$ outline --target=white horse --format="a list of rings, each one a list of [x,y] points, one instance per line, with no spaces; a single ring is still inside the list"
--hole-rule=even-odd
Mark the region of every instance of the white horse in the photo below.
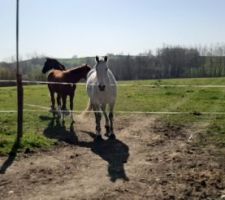
[[[103,112],[105,119],[106,137],[107,136],[112,139],[116,138],[115,137],[113,130],[113,111],[115,104],[117,94],[117,90],[116,81],[114,76],[110,69],[108,68],[107,61],[107,56],[104,57],[104,60],[100,60],[98,56],[96,56],[96,64],[90,72],[88,73],[87,78],[87,92],[90,99],[89,104],[89,110],[92,108],[95,114],[96,124],[96,131],[97,139],[102,139],[101,136],[101,127],[100,123],[101,119],[101,113]],[[107,104],[109,107],[109,114],[107,114],[106,109]]]

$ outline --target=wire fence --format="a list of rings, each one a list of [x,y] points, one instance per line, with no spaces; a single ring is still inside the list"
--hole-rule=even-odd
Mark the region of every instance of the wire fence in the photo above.
[[[160,115],[209,115],[225,115],[225,112],[194,112],[196,111],[191,112],[173,111],[129,111],[117,110],[119,111],[115,111],[115,113],[122,114],[139,114]],[[164,88],[166,87],[185,88],[183,87],[200,88],[225,88],[225,85],[200,85],[180,84],[146,84],[126,83],[118,83],[117,86],[126,86],[126,87],[130,86],[151,87],[149,88],[160,87]],[[38,84],[36,85],[45,84],[68,85],[75,84],[70,82],[57,82],[43,81],[23,80],[22,82],[25,84]],[[49,107],[41,106],[42,105],[27,104],[23,104],[30,107],[40,108],[38,109],[23,109],[23,112],[57,112],[55,111],[51,111]],[[85,112],[82,110],[76,110],[78,111],[70,110],[62,110],[59,112],[69,113],[67,112],[74,113],[80,113]],[[15,83],[16,85],[17,80],[0,80],[0,83]],[[0,110],[0,113],[17,113],[17,110]],[[85,86],[87,84],[85,83],[76,83],[76,84],[77,85],[81,85]],[[85,111],[87,113],[93,113],[97,111],[95,111]],[[111,84],[112,87],[115,84]]]
[[[155,115],[194,115],[198,116],[205,115],[225,115],[225,112],[188,112],[164,111],[144,111],[114,111],[114,113],[119,114],[138,114]],[[39,113],[54,112],[58,112],[58,111],[44,110],[37,110],[27,109],[23,109],[23,112],[28,113]],[[80,114],[84,112],[83,110],[76,110],[78,111],[70,110],[62,110],[59,112],[66,113],[75,113]],[[17,113],[17,110],[0,110],[0,113]],[[101,111],[84,111],[87,113],[101,113]]]
[[[149,87],[184,87],[201,88],[225,88],[225,85],[218,85],[214,84],[208,85],[210,84],[205,85],[201,84],[197,85],[189,84],[158,84],[160,83],[152,84],[145,84],[127,83],[118,83],[117,86],[132,86]],[[65,85],[69,85],[73,84],[80,85],[86,85],[86,83],[81,83],[63,82],[59,82],[41,81],[27,80],[23,80],[22,83],[29,84],[48,84]],[[15,83],[15,85],[17,81],[15,80],[0,80],[0,83]],[[111,84],[111,86],[114,86],[116,84]]]

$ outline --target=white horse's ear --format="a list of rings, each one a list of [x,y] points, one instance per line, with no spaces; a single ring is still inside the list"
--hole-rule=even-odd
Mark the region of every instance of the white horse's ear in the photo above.
[[[97,55],[96,57],[96,61],[98,64],[99,60],[99,57]]]
[[[105,63],[106,62],[107,62],[108,59],[106,55],[104,58]]]

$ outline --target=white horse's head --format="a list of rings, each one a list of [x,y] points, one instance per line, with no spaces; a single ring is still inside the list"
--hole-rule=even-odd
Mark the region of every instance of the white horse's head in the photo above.
[[[104,91],[107,84],[109,84],[108,79],[107,81],[108,77],[108,73],[107,75],[108,69],[107,60],[107,56],[105,56],[103,60],[100,60],[98,56],[96,56],[96,63],[95,67],[98,81],[98,86],[100,91]]]

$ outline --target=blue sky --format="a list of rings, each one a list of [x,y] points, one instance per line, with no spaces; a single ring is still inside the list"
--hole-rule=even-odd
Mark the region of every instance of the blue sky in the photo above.
[[[196,46],[197,45],[209,45],[225,42],[225,14],[224,10],[225,6],[225,0],[20,0],[20,55],[25,59],[35,54],[41,54],[54,57],[64,57],[68,58],[74,55],[83,56],[87,56],[104,55],[108,53],[112,53],[137,54],[149,50],[154,50],[163,46],[163,44],[172,45]],[[6,60],[15,55],[15,20],[16,0],[0,0],[0,25],[1,29],[0,38],[0,60]]]

